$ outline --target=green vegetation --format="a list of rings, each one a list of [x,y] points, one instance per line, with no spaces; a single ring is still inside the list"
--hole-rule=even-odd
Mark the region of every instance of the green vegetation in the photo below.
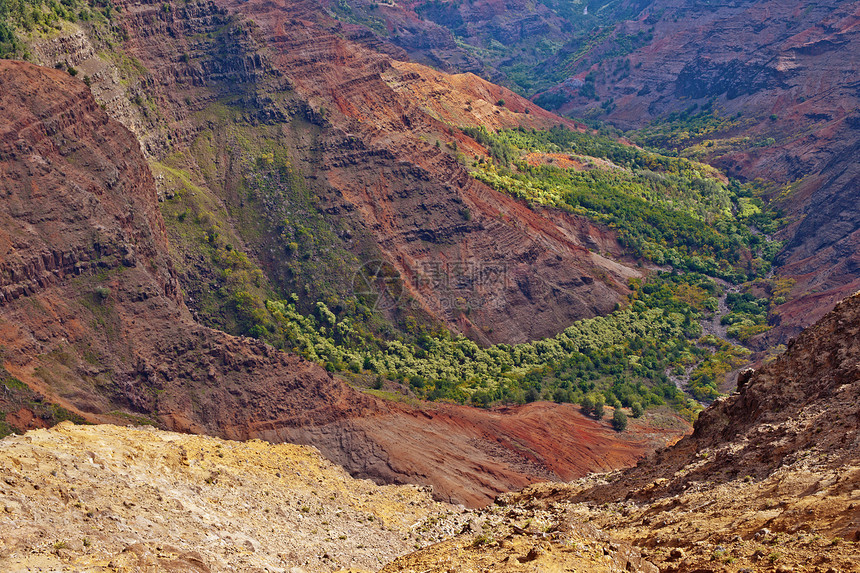
[[[530,95],[552,87],[596,64],[609,82],[629,76],[631,64],[626,56],[653,39],[653,30],[640,30],[633,34],[624,34],[614,24],[614,20],[632,15],[623,13],[624,8],[616,5],[609,10],[604,11],[605,6],[593,14],[583,14],[581,5],[573,5],[568,2],[549,2],[543,2],[567,19],[570,27],[564,34],[565,45],[548,43],[552,50],[539,50],[540,42],[532,49],[534,59],[541,63],[537,65],[523,65],[520,53],[514,58],[505,58],[498,67],[505,77],[524,93]],[[583,97],[596,100],[595,75],[590,71],[579,93]],[[543,107],[549,102],[549,109],[555,109],[563,103],[563,99],[554,102],[545,100],[546,92],[535,102]],[[598,53],[593,50],[597,45],[602,45]]]
[[[219,287],[201,290],[198,305],[211,323],[229,331],[253,336],[304,356],[373,388],[382,396],[384,379],[402,383],[418,398],[484,405],[548,400],[582,404],[589,415],[602,419],[605,405],[628,409],[637,418],[649,407],[669,405],[691,420],[700,407],[681,392],[668,373],[690,374],[692,395],[706,402],[716,396],[721,376],[746,357],[747,351],[726,342],[701,339],[700,320],[715,311],[722,290],[709,275],[743,281],[751,268],[763,273],[767,262],[755,260],[753,249],[763,252],[763,238],[749,230],[749,221],[771,224],[762,203],[742,188],[722,182],[713,169],[683,158],[664,156],[623,145],[608,138],[557,129],[545,132],[509,131],[493,134],[482,128],[463,130],[489,149],[491,160],[476,164],[475,175],[538,204],[570,209],[618,228],[628,245],[684,272],[657,273],[645,281],[633,281],[629,303],[608,316],[579,321],[554,337],[525,344],[482,347],[467,339],[428,325],[427,321],[407,315],[395,326],[374,310],[381,297],[400,298],[400,282],[395,268],[363,269],[355,256],[342,250],[332,223],[319,212],[317,199],[286,149],[230,119],[232,112],[228,106],[216,114],[232,127],[202,134],[188,157],[171,157],[157,169],[178,192],[161,206],[181,246],[210,260]],[[252,259],[232,246],[240,242],[228,232],[220,206],[206,194],[225,177],[213,170],[215,149],[237,147],[253,162],[243,166],[238,186],[222,192],[238,194],[240,206],[229,213],[243,231],[244,242],[283,246],[277,265],[286,270],[276,289]],[[526,152],[567,154],[592,167],[586,172],[529,164],[521,159]],[[204,175],[206,185],[195,184],[182,166],[193,159]],[[358,292],[348,274],[378,288],[378,292]],[[761,317],[746,305],[735,304],[738,318]],[[730,256],[736,246],[742,256]]]
[[[0,58],[28,58],[29,54],[25,44],[21,40],[21,35],[37,34],[46,35],[62,29],[63,22],[86,22],[96,25],[109,26],[116,9],[110,0],[0,0]]]
[[[356,232],[346,221],[322,213],[320,199],[285,144],[289,124],[272,128],[245,124],[241,93],[202,112],[210,130],[201,132],[189,150],[166,157],[152,168],[174,192],[161,206],[170,227],[175,258],[203,321],[227,331],[256,337],[354,378],[373,381],[380,396],[385,378],[400,382],[420,398],[486,405],[547,400],[580,404],[587,414],[602,420],[607,405],[614,408],[612,423],[620,432],[628,425],[622,406],[638,419],[648,407],[669,405],[691,420],[699,409],[668,375],[689,374],[690,391],[699,401],[713,400],[724,374],[747,359],[747,350],[713,337],[701,337],[700,320],[718,309],[719,288],[711,276],[738,284],[767,274],[778,245],[765,238],[779,224],[754,189],[723,180],[715,169],[686,158],[647,151],[604,137],[557,128],[546,131],[508,130],[493,134],[482,127],[462,130],[488,149],[489,159],[475,164],[475,178],[533,204],[577,213],[616,230],[622,243],[635,255],[675,270],[631,283],[630,300],[608,316],[579,321],[552,338],[516,345],[499,344],[487,348],[434,327],[428,320],[399,310],[391,323],[374,309],[383,295],[402,300],[398,272],[389,265],[370,271],[340,238]],[[53,34],[69,21],[110,26],[116,9],[109,0],[0,0],[0,57],[24,57],[26,34]],[[708,108],[688,110],[641,134],[643,144],[669,148],[725,128],[730,121]],[[730,335],[743,342],[767,329],[768,314],[779,296],[746,289],[726,296],[730,312],[722,319]],[[567,74],[592,45],[606,40],[611,29],[584,25],[581,48],[562,55],[560,73]],[[98,285],[86,303],[99,327],[110,329],[111,289]],[[342,0],[333,8],[340,17],[385,31],[381,18],[363,16]],[[526,153],[566,155],[583,168],[567,169],[524,159]],[[109,52],[125,78],[145,72],[139,61]],[[617,48],[605,57],[623,56],[647,37],[614,37]],[[562,46],[547,41],[534,47],[543,59],[557,53]],[[586,76],[580,95],[596,98],[594,73]],[[378,292],[356,292],[354,280],[386,285]],[[519,86],[529,91],[537,86],[533,72],[524,71]],[[144,112],[158,113],[153,102],[138,96],[134,101]],[[70,414],[46,405],[40,411],[57,421]],[[302,124],[303,133],[313,140],[316,129]],[[614,74],[624,74],[631,64],[621,62]],[[466,207],[459,212],[466,221],[473,217]],[[448,146],[459,155],[456,139]],[[499,54],[507,48],[491,45]]]
[[[486,147],[491,158],[502,165],[509,165],[518,155],[516,148],[514,146],[490,133],[483,125],[478,127],[465,127],[461,128],[464,133],[469,136],[482,145]]]
[[[721,317],[721,323],[728,326],[727,331],[728,336],[738,339],[743,343],[747,342],[750,338],[769,329],[768,318],[775,307],[786,302],[786,298],[795,283],[793,279],[778,277],[774,277],[766,279],[758,279],[746,285],[742,292],[729,292],[726,297],[726,303],[730,312]]]
[[[773,226],[775,217],[764,211],[760,200],[750,197],[752,192],[735,182],[726,184],[711,167],[678,157],[670,157],[622,144],[609,138],[581,133],[558,127],[547,131],[509,130],[494,134],[478,133],[479,141],[487,145],[494,160],[477,164],[474,176],[489,185],[535,204],[555,207],[571,211],[616,229],[620,239],[636,256],[683,271],[704,273],[738,283],[768,273],[775,250],[766,238],[752,229],[752,225]],[[513,159],[513,169],[506,166],[508,158],[529,152],[569,154],[571,159],[586,164],[585,170],[565,169],[552,165],[531,164],[521,159]]]
[[[768,312],[772,302],[766,298],[757,298],[750,293],[729,293],[726,298],[726,302],[731,312],[721,318],[721,323],[729,326],[727,330],[728,335],[738,339],[742,342],[746,342],[749,338],[768,329],[767,320]]]
[[[698,400],[711,401],[719,395],[719,385],[728,372],[745,364],[751,353],[745,348],[733,345],[726,341],[713,336],[705,336],[700,341],[701,345],[713,348],[714,352],[706,355],[700,363],[691,372],[689,384],[690,393]]]
[[[711,101],[699,108],[695,103],[684,111],[671,113],[636,132],[635,139],[637,143],[648,147],[666,150],[674,150],[688,145],[693,140],[703,139],[709,135],[745,125],[747,121],[739,115],[727,116],[722,116]]]
[[[683,157],[669,156],[625,145],[606,136],[574,132],[560,127],[545,131],[510,130],[492,133],[482,129],[463,130],[489,150],[489,160],[478,159],[473,176],[494,187],[527,200],[530,204],[566,209],[616,229],[621,242],[638,256],[674,268],[672,274],[636,286],[631,308],[674,310],[685,313],[686,341],[694,338],[699,319],[717,311],[722,290],[710,277],[718,277],[739,285],[724,297],[729,310],[721,319],[729,337],[744,342],[769,329],[768,316],[776,305],[784,303],[793,283],[785,278],[763,278],[781,244],[766,238],[782,224],[778,213],[770,212],[762,199],[763,189],[758,183],[743,186],[733,181],[727,182],[712,168]],[[684,348],[690,358],[673,358],[659,365],[680,379],[686,378],[691,396],[706,403],[717,397],[726,374],[748,361],[750,350],[709,335]],[[638,418],[649,402],[622,392],[615,396]],[[697,136],[723,125],[709,108],[694,118],[701,122]],[[584,388],[585,395],[576,398],[591,415],[604,403]],[[665,388],[666,375],[652,371],[647,378],[653,388]],[[570,168],[562,168],[558,156],[568,155]],[[554,393],[563,399],[565,387],[555,386]],[[690,121],[686,115],[677,121]],[[614,397],[606,393],[607,403]],[[645,352],[642,358],[654,358]]]
[[[762,118],[746,117],[739,113],[729,116],[722,115],[711,100],[700,108],[695,103],[684,111],[670,113],[630,135],[637,144],[654,149],[659,149],[661,153],[673,156],[682,156],[690,159],[717,158],[733,152],[774,145],[777,141],[773,137],[755,138],[748,135],[740,135],[722,138],[721,134],[743,131],[748,127],[757,123]],[[760,193],[763,189],[756,189],[756,184],[750,188]]]
[[[620,408],[616,408],[613,414],[612,423],[615,430],[620,432],[626,430],[628,425],[628,420],[627,416]]]
[[[172,191],[170,198],[160,205],[170,228],[174,257],[187,276],[186,288],[191,290],[192,305],[207,324],[236,334],[261,334],[253,329],[266,297],[272,295],[267,280],[257,265],[243,252],[233,247],[241,242],[239,238],[231,233],[225,220],[228,215],[206,189],[192,182],[192,174],[184,168],[188,158],[181,155],[174,155],[152,165],[154,173],[162,178]],[[186,266],[186,252],[207,262],[206,267]]]
[[[598,420],[602,419],[605,413],[604,409],[605,397],[601,394],[588,393],[580,401],[582,413],[588,416],[591,416]]]
[[[699,286],[689,284],[708,280],[699,275],[682,276],[665,273],[644,283],[634,280],[630,305],[607,316],[579,321],[555,337],[519,345],[498,344],[485,349],[463,337],[416,328],[412,337],[383,338],[373,335],[345,306],[336,312],[320,301],[311,315],[297,310],[298,296],[266,302],[266,314],[257,313],[254,332],[279,347],[292,350],[335,371],[396,380],[411,388],[418,397],[434,400],[442,399],[483,406],[501,402],[522,403],[541,399],[586,404],[592,415],[602,417],[602,404],[630,407],[636,402],[641,407],[668,404],[690,418],[698,409],[666,376],[668,370],[697,364],[710,353],[696,343],[701,332],[697,322],[701,311],[683,299]]]
[[[546,33],[517,33],[512,30],[503,33],[503,41],[497,24],[490,21],[479,22],[480,16],[470,2],[438,0],[417,0],[408,6],[424,20],[434,23],[450,31],[457,46],[482,63],[487,75],[505,78],[506,85],[518,92],[528,96],[547,89],[580,71],[585,55],[599,43],[608,40],[599,60],[621,58],[620,73],[629,71],[630,63],[622,57],[652,39],[652,30],[644,30],[631,34],[618,32],[615,25],[619,20],[634,16],[638,11],[622,3],[612,2],[588,13],[581,3],[556,0],[543,0],[544,7],[531,6],[525,9],[540,19],[545,18],[549,10],[559,15],[546,20]],[[332,15],[345,22],[362,26],[410,51],[426,49],[428,29],[421,25],[406,23],[376,2],[350,2],[339,0],[328,5]]]

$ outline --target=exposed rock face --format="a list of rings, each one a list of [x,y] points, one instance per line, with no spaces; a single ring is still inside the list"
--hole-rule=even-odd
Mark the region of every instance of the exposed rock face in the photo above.
[[[552,85],[555,73],[533,74],[527,71],[542,64],[561,46],[575,38],[586,41],[592,40],[605,27],[621,19],[637,15],[652,0],[637,0],[603,5],[589,14],[585,4],[551,0],[532,2],[524,0],[477,0],[469,3],[456,0],[418,0],[407,2],[378,3],[372,0],[352,0],[347,11],[334,0],[322,0],[321,4],[343,20],[363,25],[367,33],[378,37],[379,48],[399,59],[406,59],[396,51],[405,52],[411,60],[448,72],[474,72],[482,77],[503,85],[518,85],[528,93]]]
[[[860,180],[860,170],[855,159],[860,151],[860,140],[857,129],[852,132],[839,130],[834,136],[834,141],[820,144],[825,149],[831,147],[841,150],[828,160],[819,173],[815,173],[798,184],[797,199],[788,198],[787,206],[796,210],[798,222],[789,229],[789,239],[778,260],[780,272],[795,278],[798,282],[794,292],[802,296],[783,307],[780,313],[782,320],[795,331],[824,315],[838,300],[860,289],[860,216],[857,191]],[[854,121],[848,117],[846,122]]]
[[[454,513],[412,488],[379,488],[353,481],[307,449],[254,442],[245,444],[138,429],[64,425],[4,440],[0,458],[4,479],[0,492],[0,563],[9,568],[106,566],[121,570],[152,567],[202,571],[301,564],[311,571],[352,564],[375,568],[413,544],[444,540],[393,560],[381,571],[440,571],[486,568],[510,571],[573,569],[584,571],[712,571],[725,565],[753,571],[831,570],[856,572],[859,555],[856,543],[860,511],[856,508],[860,437],[852,405],[858,402],[860,295],[855,294],[797,340],[783,357],[752,375],[742,392],[715,404],[700,417],[693,435],[619,475],[593,476],[572,484],[542,484],[499,498],[493,507],[474,513]],[[55,521],[51,530],[43,527],[48,516]]]
[[[562,43],[569,23],[542,3],[533,3],[522,0],[484,1],[459,3],[446,1],[397,3],[378,10],[365,0],[358,0],[354,8],[371,20],[380,20],[385,23],[384,34],[391,42],[404,49],[412,59],[448,71],[473,71],[494,81],[505,79],[496,68],[510,56],[498,49],[499,45],[509,48],[524,47],[517,54],[522,57],[521,64],[530,65],[535,63],[530,56],[535,43],[541,41]],[[488,49],[493,55],[480,60],[459,45],[458,41]],[[379,27],[369,27],[378,34]]]
[[[394,406],[353,390],[317,365],[254,340],[230,336],[195,323],[183,303],[169,256],[163,222],[157,208],[154,183],[134,136],[112,119],[95,103],[85,84],[59,71],[20,62],[0,61],[0,110],[10,121],[0,126],[0,293],[0,341],[4,369],[49,401],[61,405],[91,421],[153,420],[170,429],[245,439],[255,437],[318,444],[324,454],[362,477],[433,485],[437,497],[475,504],[486,503],[494,494],[543,479],[566,478],[633,463],[637,456],[680,432],[643,427],[618,439],[608,426],[586,420],[569,405],[534,405],[504,414],[445,406],[426,411],[421,407]],[[5,420],[16,428],[32,427],[24,410]]]
[[[432,485],[437,499],[475,506],[485,505],[497,494],[521,488],[538,481],[569,480],[592,472],[631,466],[646,452],[679,436],[682,428],[669,429],[649,421],[631,423],[630,431],[618,435],[607,421],[599,422],[583,416],[577,407],[567,404],[534,403],[521,407],[492,411],[450,405],[426,406],[420,409],[391,406],[389,411],[371,416],[356,416],[326,424],[309,424],[299,427],[262,423],[250,425],[249,432],[238,436],[253,436],[277,442],[282,440],[315,445],[329,458],[349,469],[355,475],[393,483],[415,482]]]
[[[108,120],[82,84],[66,75],[15,62],[2,62],[4,72],[0,80],[5,121],[0,130],[1,185],[3,190],[2,263],[0,270],[0,304],[10,304],[22,296],[35,294],[76,275],[133,269],[148,263],[155,292],[174,302],[178,300],[178,286],[167,259],[164,226],[155,201],[151,176],[146,165],[141,162],[137,143],[121,126]],[[110,193],[108,200],[99,200],[99,195]]]
[[[309,449],[253,442],[244,444],[142,429],[64,425],[4,440],[0,455],[4,478],[0,491],[0,563],[7,568],[109,567],[129,571],[144,567],[204,571],[300,565],[312,571],[352,565],[376,568],[416,544],[426,546],[383,566],[382,572],[487,569],[513,571],[573,569],[584,571],[712,571],[726,564],[752,571],[857,570],[857,487],[860,437],[852,405],[858,402],[860,295],[855,294],[797,340],[783,357],[752,375],[742,392],[713,405],[700,417],[693,435],[619,475],[593,476],[572,484],[541,484],[500,498],[495,506],[478,512],[453,512],[414,488],[379,488],[351,479]]]
[[[193,115],[216,102],[228,102],[251,123],[292,125],[280,135],[334,229],[348,229],[342,245],[364,261],[370,243],[375,256],[395,271],[414,310],[485,343],[526,341],[557,333],[576,319],[609,313],[627,292],[628,279],[641,272],[589,251],[595,247],[617,259],[625,254],[612,233],[574,217],[545,216],[472,179],[460,162],[485,151],[455,128],[466,125],[546,127],[568,122],[499,87],[469,74],[450,76],[419,65],[395,61],[377,51],[377,41],[360,28],[331,20],[314,1],[277,3],[218,1],[163,8],[164,2],[130,3],[120,14],[129,39],[121,49],[143,65],[145,73],[124,81],[131,85],[125,99],[143,96],[143,104],[127,108],[114,94],[119,84],[107,69],[100,73],[87,48],[71,59],[93,68],[94,94],[104,96],[108,110],[135,132],[149,157],[160,158],[174,150],[187,149],[202,130],[213,127]],[[247,238],[248,246],[279,285],[291,280],[277,245]],[[243,176],[232,148],[215,158],[227,182]],[[234,190],[217,192],[229,209],[241,201]],[[47,63],[52,66],[63,46],[39,49]],[[270,236],[277,237],[276,221],[268,221]]]
[[[622,23],[604,41],[592,47],[569,68],[574,79],[556,90],[572,99],[561,109],[582,117],[591,110],[623,128],[640,128],[650,121],[712,100],[723,118],[729,120],[683,145],[714,139],[718,145],[703,148],[705,156],[734,176],[749,179],[760,177],[785,183],[800,180],[779,204],[795,221],[784,234],[787,244],[778,258],[779,271],[798,280],[792,297],[799,298],[782,309],[782,339],[821,318],[838,300],[860,287],[857,256],[860,227],[856,158],[860,139],[856,74],[860,10],[856,2],[834,0],[813,5],[803,2],[750,1],[713,4],[682,0],[659,0],[644,9],[638,17]],[[653,34],[652,42],[618,57],[619,41],[638,34]],[[579,95],[584,76],[594,72],[597,101]],[[747,136],[746,143],[721,148],[720,142]],[[555,66],[582,46],[572,45],[560,54]],[[608,115],[599,107],[612,98]]]
[[[35,570],[186,571],[197,572],[271,570],[329,571],[346,567],[375,570],[397,556],[454,532],[462,508],[433,502],[427,492],[414,486],[377,486],[365,480],[355,480],[307,446],[273,445],[258,441],[241,443],[141,428],[136,429],[113,426],[76,426],[65,422],[57,427],[2,440],[0,463],[4,480],[0,489],[0,564],[4,570]]]
[[[842,544],[840,540],[857,540],[860,517],[857,501],[857,483],[860,464],[860,434],[856,404],[860,398],[860,293],[841,301],[832,312],[793,341],[785,355],[757,371],[739,392],[715,403],[698,417],[693,435],[644,459],[634,468],[609,477],[601,483],[586,480],[570,486],[542,485],[506,500],[533,504],[590,502],[591,507],[577,506],[575,518],[588,519],[613,530],[622,538],[649,549],[645,554],[670,570],[692,571],[716,560],[732,558],[738,567],[824,568],[857,571],[858,550],[853,543]],[[607,502],[613,510],[610,515],[603,507]]]

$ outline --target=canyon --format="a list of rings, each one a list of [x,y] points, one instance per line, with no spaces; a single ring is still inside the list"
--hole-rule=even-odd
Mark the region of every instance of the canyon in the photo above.
[[[452,1],[397,3],[376,8],[372,2],[356,2],[350,15],[343,15],[386,43],[406,51],[410,57],[450,71],[474,71],[531,96],[535,102],[562,115],[602,122],[615,128],[643,132],[642,143],[667,148],[712,164],[741,181],[760,181],[764,197],[785,214],[786,224],[776,238],[785,243],[774,268],[778,274],[796,281],[787,302],[778,310],[773,331],[761,337],[761,346],[783,343],[823,316],[838,301],[860,288],[857,278],[857,175],[853,159],[857,151],[856,28],[859,15],[857,3],[834,0],[819,4],[751,1],[704,4],[690,0],[658,0],[611,3],[596,7],[587,3],[456,2]]]
[[[568,479],[596,470],[632,464],[640,454],[676,438],[685,430],[682,422],[662,428],[638,424],[635,431],[619,437],[606,423],[593,422],[569,404],[536,404],[495,412],[452,405],[396,404],[359,392],[318,365],[249,338],[232,336],[196,323],[183,301],[157,201],[155,181],[132,134],[107,116],[82,82],[65,73],[20,62],[2,61],[0,108],[16,121],[3,125],[0,169],[3,210],[3,267],[2,344],[6,396],[24,388],[37,394],[16,401],[7,397],[6,421],[22,432],[54,418],[36,415],[34,407],[47,402],[90,422],[156,423],[168,429],[242,439],[257,438],[312,444],[357,476],[388,482],[416,482],[433,486],[437,498],[475,505],[486,504],[494,495],[545,479]]]
[[[65,19],[24,34],[28,61],[0,61],[0,434],[19,433],[0,442],[0,564],[9,568],[77,568],[93,570],[362,570],[405,571],[577,569],[647,571],[858,570],[858,324],[857,108],[855,41],[860,14],[855,3],[628,1],[590,15],[549,2],[391,3],[266,0],[120,1],[112,5],[86,4],[97,16]],[[541,378],[569,373],[536,368],[532,398],[485,408],[416,399],[421,377],[392,377],[358,361],[307,360],[270,305],[286,300],[325,328],[346,323],[392,345],[415,342],[418,357],[434,342],[464,335],[480,351],[553,337],[577,321],[643,305],[641,282],[671,268],[635,256],[618,225],[500,191],[471,171],[493,163],[493,141],[474,129],[525,134],[553,128],[596,137],[595,121],[634,131],[616,143],[628,151],[648,144],[719,167],[695,183],[747,181],[783,224],[771,239],[784,241],[767,280],[784,280],[787,297],[764,310],[773,328],[751,338],[756,370],[736,377],[748,353],[726,358],[719,397],[690,425],[660,396],[621,427],[541,388]],[[674,370],[660,365],[659,375],[680,395],[697,359],[739,349],[683,331],[693,342]],[[715,304],[708,333],[728,337],[718,318],[739,286],[706,278],[683,286],[685,298]],[[532,163],[635,175],[605,158],[534,152]],[[629,367],[656,361],[640,347],[615,345]],[[677,324],[694,322],[689,307],[668,307]],[[583,367],[571,388],[596,389]],[[586,362],[604,359],[580,347]],[[525,90],[523,80],[547,78]]]

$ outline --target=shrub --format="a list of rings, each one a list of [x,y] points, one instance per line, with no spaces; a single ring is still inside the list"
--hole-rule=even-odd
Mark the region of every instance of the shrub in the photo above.
[[[594,400],[593,416],[598,420],[602,419],[605,413],[604,408],[604,398],[602,394],[597,394]]]
[[[612,424],[615,430],[620,432],[626,430],[628,423],[628,419],[625,413],[620,409],[615,409],[612,420]]]
[[[581,409],[582,413],[589,416],[594,408],[594,400],[592,395],[588,394],[583,397],[581,404]]]

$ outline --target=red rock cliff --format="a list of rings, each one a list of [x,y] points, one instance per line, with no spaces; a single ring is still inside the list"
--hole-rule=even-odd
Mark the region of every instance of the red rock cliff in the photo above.
[[[238,438],[261,437],[275,441],[288,440],[317,445],[325,455],[365,478],[432,484],[438,496],[472,504],[487,502],[494,494],[538,480],[568,478],[595,470],[627,465],[672,433],[647,429],[619,437],[607,425],[584,419],[571,405],[536,404],[502,413],[448,406],[426,407],[394,406],[355,391],[317,365],[249,339],[235,337],[195,324],[179,297],[151,175],[134,136],[105,113],[93,99],[87,87],[64,72],[20,62],[0,61],[0,113],[10,120],[0,127],[0,343],[4,368],[45,398],[95,421],[154,421],[169,429]]]

